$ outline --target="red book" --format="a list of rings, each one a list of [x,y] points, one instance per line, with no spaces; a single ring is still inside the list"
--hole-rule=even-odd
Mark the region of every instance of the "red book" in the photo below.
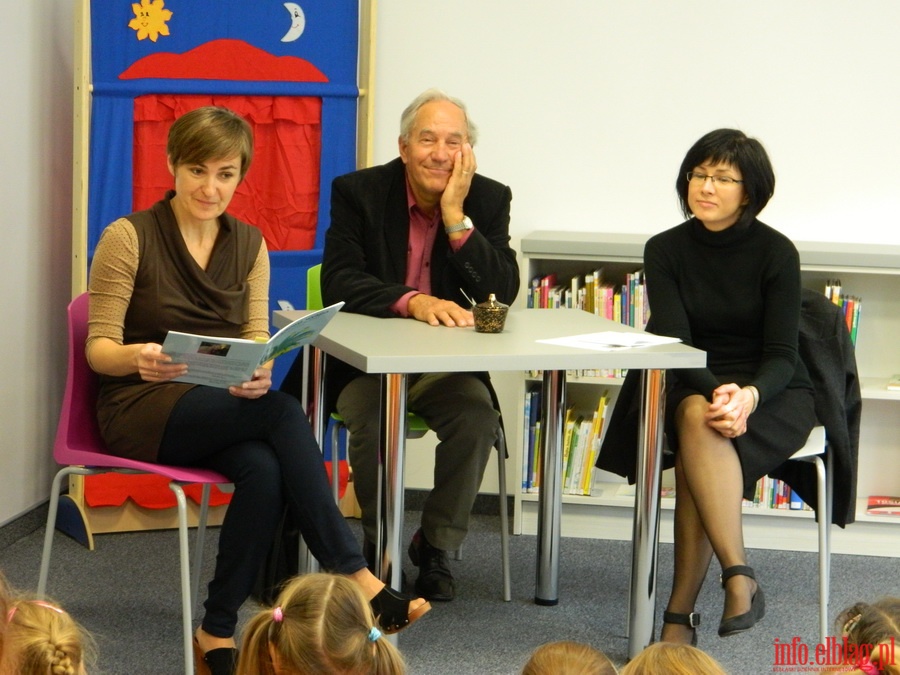
[[[557,285],[557,277],[555,273],[552,273],[545,276],[541,279],[540,290],[540,308],[547,308],[551,307],[549,301],[550,289]]]
[[[887,515],[900,516],[900,497],[882,496],[869,496],[868,500],[866,513],[869,515]]]

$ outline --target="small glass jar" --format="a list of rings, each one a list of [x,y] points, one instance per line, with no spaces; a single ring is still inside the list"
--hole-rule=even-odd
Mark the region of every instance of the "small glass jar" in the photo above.
[[[503,331],[509,306],[497,300],[495,294],[492,293],[486,302],[480,303],[474,306],[473,311],[474,315],[475,331],[485,333],[498,333]]]

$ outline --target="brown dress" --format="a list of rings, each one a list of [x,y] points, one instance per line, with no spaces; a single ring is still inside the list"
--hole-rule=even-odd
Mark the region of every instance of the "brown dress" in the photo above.
[[[251,338],[268,335],[268,256],[260,231],[225,214],[219,218],[220,229],[206,270],[202,269],[189,253],[169,203],[174,191],[149,209],[130,215],[111,224],[102,235],[92,262],[89,288],[91,295],[88,342],[103,336],[121,344],[162,343],[169,330],[219,336]],[[122,377],[102,375],[98,403],[98,420],[103,438],[112,454],[144,461],[155,461],[168,417],[179,398],[196,384],[144,382],[136,373]]]

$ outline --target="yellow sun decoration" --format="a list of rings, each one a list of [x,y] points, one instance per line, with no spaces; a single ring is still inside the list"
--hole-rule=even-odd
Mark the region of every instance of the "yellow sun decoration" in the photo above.
[[[136,31],[138,40],[143,40],[148,37],[155,43],[160,35],[169,36],[169,29],[165,22],[172,18],[172,12],[164,9],[164,0],[141,0],[140,4],[133,3],[132,8],[136,17],[130,21],[128,26]]]

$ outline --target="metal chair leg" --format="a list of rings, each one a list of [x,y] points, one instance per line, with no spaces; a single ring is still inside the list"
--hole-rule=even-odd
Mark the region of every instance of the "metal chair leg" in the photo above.
[[[170,482],[169,487],[174,493],[176,498],[178,511],[179,547],[180,572],[182,599],[182,617],[183,643],[185,663],[184,675],[194,675],[193,648],[191,590],[188,529],[187,520],[187,508],[186,499],[181,485],[175,482]]]
[[[192,609],[197,607],[199,593],[200,577],[204,548],[206,527],[208,518],[209,504],[211,492],[211,484],[205,483],[202,487],[202,493],[197,530],[195,541],[195,552],[191,577],[191,605]]]
[[[37,591],[37,598],[45,598],[49,574],[49,568],[52,554],[53,538],[56,527],[62,481],[72,474],[81,475],[92,475],[99,472],[88,468],[76,466],[65,466],[57,472],[52,483],[44,539]]]

